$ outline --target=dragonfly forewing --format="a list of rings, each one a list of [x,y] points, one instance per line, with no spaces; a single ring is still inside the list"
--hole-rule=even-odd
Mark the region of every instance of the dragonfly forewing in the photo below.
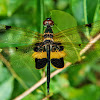
[[[41,35],[37,32],[26,30],[27,29],[13,27],[4,25],[0,25],[0,47],[13,47],[27,45],[33,44],[37,42],[42,41],[42,35]]]

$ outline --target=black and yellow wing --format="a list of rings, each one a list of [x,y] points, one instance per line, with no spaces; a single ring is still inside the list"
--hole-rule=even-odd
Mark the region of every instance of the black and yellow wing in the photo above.
[[[91,37],[97,34],[100,34],[99,31],[100,33],[100,21],[97,21],[97,22],[90,24],[83,25],[74,27],[69,29],[66,29],[57,33],[54,34],[54,41],[62,44],[60,45],[64,47],[62,54],[61,53],[60,55],[63,55],[63,57],[58,58],[56,55],[54,58],[53,57],[51,61],[52,61],[51,63],[57,68],[59,68],[59,66],[56,66],[61,64],[61,61],[63,65],[63,58],[66,63],[68,61],[73,63],[79,60],[81,60],[80,53],[80,52],[82,49],[83,48],[87,45],[85,44],[88,44],[89,40],[87,39],[90,39],[85,36],[87,33],[88,31],[89,33],[91,36]],[[58,55],[59,55],[59,53],[58,52],[62,52],[60,51],[57,52]]]
[[[31,57],[32,59],[32,53],[33,55],[34,51],[35,44],[43,41],[43,37],[42,34],[41,34],[37,32],[31,31],[23,28],[11,27],[13,26],[0,25],[0,48],[4,49],[2,51],[2,52],[8,47],[9,47],[13,50],[15,50],[16,54],[18,51],[18,55],[19,53],[21,58],[20,59],[24,57],[22,56],[26,53],[27,53],[26,56],[27,54],[31,55],[30,59]],[[42,66],[44,63],[42,63],[46,61],[43,59],[41,60],[43,61],[36,59],[35,58],[36,63],[36,68],[40,69],[38,68],[42,67],[41,68],[45,66]],[[38,67],[37,67],[38,65],[42,65]],[[34,60],[33,58],[32,60]]]

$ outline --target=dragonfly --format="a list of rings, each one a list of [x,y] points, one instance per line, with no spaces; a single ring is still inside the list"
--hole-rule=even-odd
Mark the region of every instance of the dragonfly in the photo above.
[[[96,23],[87,24],[79,26],[78,26],[68,29],[63,30],[58,32],[59,33],[54,33],[53,30],[54,25],[55,25],[54,21],[50,18],[45,18],[47,19],[43,21],[44,28],[45,26],[44,34],[40,34],[37,32],[32,31],[21,28],[13,27],[12,26],[0,25],[0,48],[11,47],[16,47],[16,49],[20,49],[18,48],[24,46],[28,45],[31,46],[32,50],[34,51],[32,55],[32,56],[35,60],[35,65],[36,69],[40,69],[45,68],[46,65],[47,67],[47,92],[49,95],[49,91],[50,85],[49,87],[50,81],[50,64],[55,68],[59,69],[64,68],[64,61],[76,62],[76,61],[81,59],[80,55],[79,54],[80,50],[88,43],[88,39],[85,39],[85,42],[83,37],[86,37],[82,34],[87,32],[87,28],[89,32],[92,31],[92,32],[94,31],[99,34],[100,28],[100,21],[94,22]]]

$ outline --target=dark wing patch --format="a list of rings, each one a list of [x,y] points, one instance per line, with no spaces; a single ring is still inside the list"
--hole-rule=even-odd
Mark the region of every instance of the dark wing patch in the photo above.
[[[35,65],[37,69],[40,69],[45,67],[47,62],[47,59],[45,58],[41,59],[37,59],[36,57],[35,62],[36,65]]]
[[[12,27],[10,26],[5,26],[6,30],[10,29]]]
[[[84,26],[89,27],[90,27],[91,29],[92,25],[93,24],[87,24]]]
[[[63,68],[64,66],[64,62],[63,58],[58,59],[54,58],[52,59],[51,60],[52,65],[56,68]]]

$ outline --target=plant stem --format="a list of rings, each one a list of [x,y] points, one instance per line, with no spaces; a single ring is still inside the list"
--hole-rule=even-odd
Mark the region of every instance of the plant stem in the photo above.
[[[40,0],[40,11],[41,15],[40,13],[41,18],[40,23],[41,23],[40,26],[40,33],[44,32],[43,31],[43,17],[44,5],[44,0]]]
[[[85,24],[88,24],[87,13],[87,7],[86,0],[84,0],[84,14]],[[86,28],[86,34],[85,34],[89,40],[89,30],[90,29]]]

